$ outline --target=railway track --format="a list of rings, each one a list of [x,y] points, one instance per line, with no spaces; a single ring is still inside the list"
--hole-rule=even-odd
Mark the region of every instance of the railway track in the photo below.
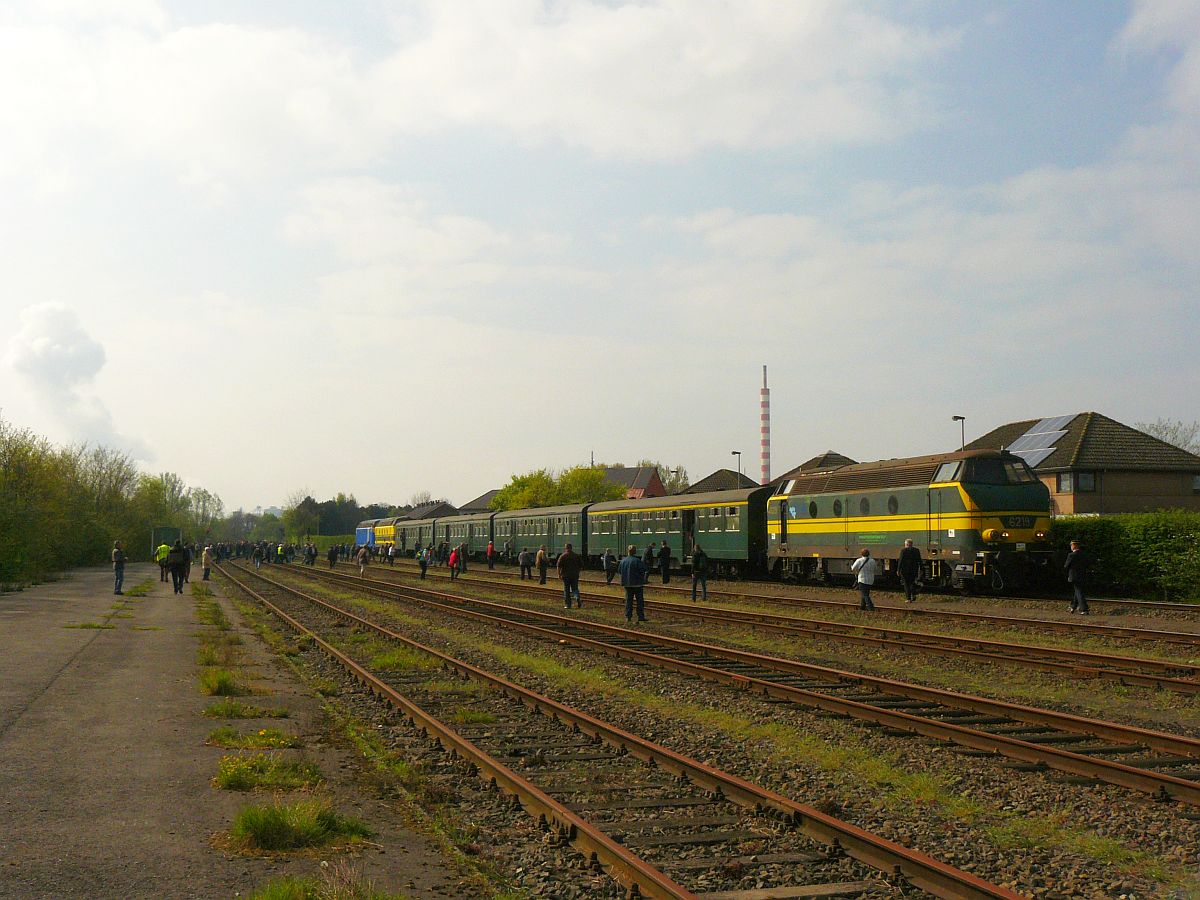
[[[783,659],[477,599],[306,568],[288,570],[359,591],[489,623],[508,630],[517,629],[551,641],[567,643],[749,691],[771,699],[787,701],[883,727],[897,734],[917,734],[958,745],[965,752],[1008,757],[1015,768],[1054,769],[1079,778],[1112,784],[1200,806],[1200,740],[1187,737]]]
[[[1200,646],[1200,632],[1178,631],[1122,626],[1096,622],[1079,617],[1064,621],[920,607],[905,605],[899,606],[877,605],[878,612],[883,614],[948,620],[952,622],[1023,628],[1071,634],[1089,634],[1102,637]],[[858,602],[787,596],[725,592],[710,589],[709,594],[714,597],[722,596],[789,607],[801,606],[840,612],[857,610]],[[514,573],[490,571],[480,565],[469,569],[470,580],[479,583],[491,582],[509,588],[528,592],[554,590],[534,582],[522,581]],[[598,599],[616,594],[600,591],[616,590],[596,580],[581,581],[581,590],[587,587],[590,591],[584,596]],[[668,585],[647,584],[647,593],[670,593],[690,598],[690,589]],[[427,577],[448,579],[448,570],[443,567],[430,567]],[[402,572],[415,575],[416,565],[402,564]],[[393,571],[391,566],[375,565],[374,570]]]
[[[1200,666],[1178,661],[1091,652],[905,630],[883,626],[834,622],[825,620],[650,599],[647,603],[647,610],[722,626],[731,624],[806,639],[814,638],[909,651],[932,653],[1001,665],[1016,665],[1060,674],[1067,677],[1103,680],[1128,685],[1170,690],[1185,694],[1200,694]],[[473,576],[463,585],[480,584],[518,590],[540,599],[556,599],[562,595],[557,587],[480,580]],[[602,608],[621,609],[624,601],[606,593],[585,592],[580,595],[590,604]],[[391,582],[392,567],[379,567],[371,573]]]
[[[951,898],[1016,898],[1020,895],[675,752],[414,641],[350,611],[240,566],[236,574],[217,566],[227,578],[319,648],[382,699],[538,817],[554,841],[571,844],[637,897],[743,900],[901,895],[910,884],[936,896]],[[381,677],[318,634],[313,618],[327,626],[331,618],[408,648],[485,690],[461,692],[430,688],[429,672],[417,669]],[[846,870],[838,864],[843,854],[879,872],[870,878],[829,881]],[[693,887],[711,883],[714,871],[720,881],[755,885],[698,892]],[[272,601],[242,580],[248,576],[267,586],[277,599]],[[446,716],[477,724],[450,727]]]

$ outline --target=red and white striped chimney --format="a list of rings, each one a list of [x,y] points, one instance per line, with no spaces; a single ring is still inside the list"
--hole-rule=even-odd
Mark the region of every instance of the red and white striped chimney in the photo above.
[[[767,384],[767,367],[763,365],[763,383],[760,393],[760,444],[761,484],[766,485],[771,481],[770,466],[770,394]]]

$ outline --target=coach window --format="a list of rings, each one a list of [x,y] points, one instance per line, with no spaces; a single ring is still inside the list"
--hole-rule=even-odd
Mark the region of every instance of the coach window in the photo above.
[[[738,519],[739,511],[739,507],[729,507],[727,510],[727,529],[731,531],[738,530],[739,528],[739,523]]]
[[[810,501],[808,506],[808,510],[810,518],[817,518],[818,514],[818,507],[816,501]]]
[[[870,503],[868,497],[861,497],[859,504],[859,510],[861,515],[866,516],[870,514]]]
[[[899,506],[898,499],[894,494],[888,497],[887,506],[889,514],[894,515],[898,514],[898,510]]]

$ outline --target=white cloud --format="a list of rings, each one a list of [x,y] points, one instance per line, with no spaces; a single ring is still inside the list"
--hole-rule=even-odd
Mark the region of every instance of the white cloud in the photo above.
[[[86,332],[74,310],[60,304],[46,303],[29,307],[20,313],[20,327],[9,340],[6,362],[18,374],[23,377],[40,405],[67,427],[72,439],[127,450],[142,459],[149,459],[149,452],[143,442],[123,436],[116,430],[109,409],[93,392],[94,380],[106,363],[104,348]]]
[[[753,149],[882,141],[920,126],[934,114],[924,94],[921,70],[953,37],[898,23],[874,12],[826,0],[787,5],[759,0],[738,3],[669,1],[614,4],[585,0],[549,4],[525,0],[425,4],[420,28],[398,34],[396,46],[374,59],[312,31],[218,23],[175,27],[153,0],[55,0],[53,7],[25,6],[0,18],[0,81],[5,93],[0,125],[7,138],[0,150],[0,173],[62,189],[97,162],[131,160],[159,165],[210,197],[228,196],[226,182],[368,164],[408,137],[466,128],[500,129],[522,143],[555,141],[604,157],[671,160],[711,148]]]

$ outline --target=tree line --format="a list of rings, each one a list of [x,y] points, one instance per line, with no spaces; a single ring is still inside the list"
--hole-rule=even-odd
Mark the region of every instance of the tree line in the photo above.
[[[153,475],[142,473],[128,455],[112,449],[84,444],[60,447],[27,429],[19,429],[0,417],[0,586],[20,585],[70,567],[108,562],[114,541],[121,539],[131,560],[150,558],[151,529],[156,526],[174,527],[198,541],[223,522],[223,504],[219,497],[203,488],[189,487],[180,476],[170,472]]]

